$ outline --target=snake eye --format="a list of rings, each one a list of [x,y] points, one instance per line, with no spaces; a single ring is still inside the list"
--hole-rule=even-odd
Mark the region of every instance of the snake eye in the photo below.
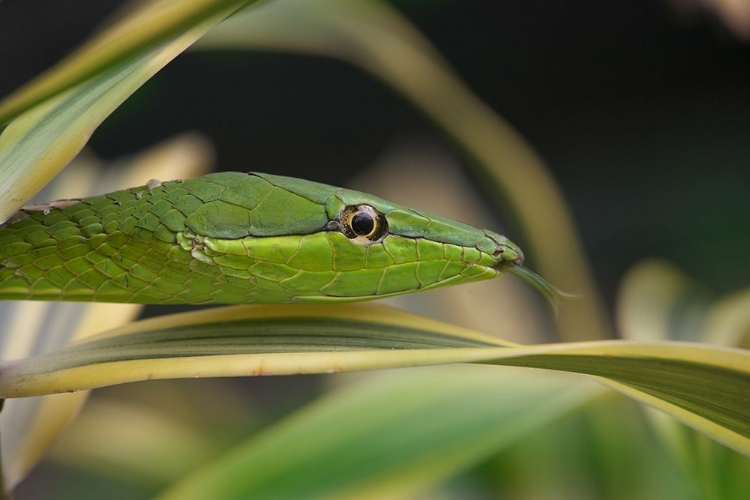
[[[366,246],[376,243],[382,240],[387,233],[387,222],[385,216],[369,205],[358,205],[346,207],[342,212],[339,219],[343,233],[355,243]]]
[[[375,229],[375,220],[372,215],[366,212],[355,213],[350,222],[353,233],[359,236],[367,236]]]

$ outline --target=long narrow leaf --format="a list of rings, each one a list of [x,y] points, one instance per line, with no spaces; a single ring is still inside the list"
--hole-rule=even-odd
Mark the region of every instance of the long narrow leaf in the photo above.
[[[696,340],[738,347],[750,321],[748,306],[750,295],[747,291],[717,300],[713,293],[692,280],[673,264],[665,261],[650,259],[636,264],[626,273],[618,293],[617,308],[617,318],[619,329],[625,338],[636,340]],[[718,456],[735,457],[714,443],[706,442],[705,438],[685,428],[678,422],[657,411],[644,411],[653,433],[678,466],[684,471],[685,480],[696,491],[701,491],[707,497],[721,497],[719,484],[728,485],[733,474],[727,469],[728,465],[725,460],[717,460]],[[695,398],[702,398],[700,383],[696,389]]]
[[[0,317],[6,321],[0,327],[0,359],[18,359],[54,351],[74,339],[81,339],[124,324],[136,317],[142,306],[130,304],[103,304],[24,302],[0,302]],[[211,161],[212,151],[198,135],[189,134],[140,154],[120,164],[116,172],[101,173],[91,162],[79,162],[71,166],[46,189],[47,200],[98,194],[105,191],[143,183],[151,178],[170,178],[205,173]],[[73,394],[63,394],[6,401],[0,416],[0,450],[2,457],[4,486],[12,490],[36,463],[65,426],[78,412],[88,393],[83,391]]]
[[[0,125],[4,124],[45,100],[129,60],[150,52],[164,42],[180,36],[218,14],[222,19],[245,4],[254,3],[247,0],[159,0],[145,4],[129,16],[91,40],[58,64],[0,102]]]
[[[452,366],[393,371],[368,377],[334,392],[241,444],[220,460],[188,476],[160,497],[165,499],[234,498],[412,498],[524,437],[602,392],[603,387],[583,379],[545,372],[525,373],[516,369],[476,366]]]
[[[210,29],[236,10],[239,1],[235,0],[230,7],[226,7],[206,19],[201,17],[199,21],[170,40],[121,62],[72,88],[40,104],[13,121],[0,135],[0,224],[32,197],[80,151],[96,128],[127,98],[165,65],[182,52]],[[133,20],[129,18],[112,29],[112,33],[119,33],[123,26],[129,26]],[[100,53],[92,49],[91,58]]]
[[[477,362],[552,369],[593,375],[613,382],[625,393],[658,408],[743,453],[750,453],[750,354],[744,350],[689,343],[610,341],[523,346],[505,343],[493,337],[374,304],[357,304],[344,306],[242,306],[169,316],[138,323],[35,358],[0,365],[0,397],[10,398],[79,390],[126,382],[163,378],[321,373],[464,362]]]

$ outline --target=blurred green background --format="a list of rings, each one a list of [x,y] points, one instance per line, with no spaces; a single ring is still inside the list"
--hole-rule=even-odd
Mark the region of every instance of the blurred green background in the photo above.
[[[750,45],[719,18],[686,2],[653,0],[497,2],[404,0],[392,3],[423,32],[479,97],[514,126],[545,159],[570,204],[596,277],[611,313],[619,283],[628,268],[641,259],[656,256],[673,262],[713,293],[728,292],[750,284],[750,267],[746,263],[750,238]],[[185,53],[159,73],[122,106],[95,133],[89,145],[100,156],[110,159],[132,154],[186,131],[201,131],[215,144],[218,169],[278,173],[343,185],[397,149],[422,149],[461,165],[469,160],[407,101],[370,76],[337,60],[279,53],[223,50]],[[620,498],[669,492],[677,499],[697,492],[679,481],[680,475],[648,431],[642,415],[631,402],[619,400],[594,412],[569,416],[507,454],[515,460],[492,459],[455,480],[441,494],[448,498],[491,498],[500,490],[510,498],[553,498],[560,482],[568,484],[567,498]],[[196,429],[223,427],[205,455],[315,399],[332,377],[315,376],[240,380],[161,382],[97,390],[94,401],[140,401],[144,408],[169,415],[179,412]],[[61,58],[84,39],[123,2],[107,0],[36,0],[31,2],[0,1],[0,96],[4,96]],[[121,478],[85,463],[60,465],[53,459],[39,467],[18,490],[18,498],[50,497],[52,484],[68,498],[150,496],[159,483],[124,471]],[[224,395],[219,408],[232,408],[233,414],[214,415],[209,405],[196,410],[179,397],[180,393],[196,398]],[[698,439],[695,447],[720,466],[728,455],[722,447],[709,448]],[[715,479],[716,490],[697,496],[719,498],[739,489]],[[618,436],[611,429],[620,425],[641,429]],[[567,461],[566,451],[576,448],[577,460]],[[641,488],[629,484],[634,475],[643,480]],[[524,478],[536,469],[544,480]],[[146,316],[163,312],[147,307]],[[730,468],[747,462],[727,461]]]

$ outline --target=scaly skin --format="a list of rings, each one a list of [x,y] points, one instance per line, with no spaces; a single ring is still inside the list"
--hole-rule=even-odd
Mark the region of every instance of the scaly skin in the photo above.
[[[158,182],[97,197],[25,207],[0,228],[0,299],[61,300],[167,304],[316,302],[336,300],[365,300],[493,278],[505,270],[522,264],[521,250],[501,235],[398,205],[367,194],[297,179],[264,174],[227,172],[182,181]],[[378,227],[388,229],[373,241],[355,234],[345,214],[370,209],[350,207],[370,206],[386,220]]]

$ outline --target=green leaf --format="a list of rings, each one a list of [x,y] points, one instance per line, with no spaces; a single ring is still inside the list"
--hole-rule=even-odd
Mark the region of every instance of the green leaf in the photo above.
[[[184,476],[188,472],[218,456],[227,447],[220,437],[197,427],[187,420],[191,412],[170,412],[136,401],[120,401],[104,398],[90,401],[78,417],[49,451],[45,460],[79,469],[85,469],[122,482],[130,482],[156,489],[160,489]],[[201,390],[191,392],[193,397],[201,397]],[[221,392],[223,387],[213,387]],[[203,393],[204,398],[213,396]]]
[[[602,392],[602,387],[590,381],[548,372],[524,373],[517,369],[477,366],[453,366],[389,371],[346,385],[243,443],[219,460],[191,475],[159,497],[164,499],[223,498],[412,498],[524,437]]]
[[[748,348],[750,344],[750,287],[717,297],[704,287],[698,285],[673,264],[658,259],[650,259],[638,263],[625,274],[618,296],[617,306],[619,327],[626,338],[651,340],[671,338],[679,340],[699,340],[711,343]]]
[[[749,293],[745,291],[716,300],[713,293],[697,284],[671,263],[655,259],[649,259],[638,263],[628,271],[622,281],[617,302],[617,318],[619,328],[625,338],[636,340],[700,340],[718,344],[740,346],[744,335],[750,332]],[[674,463],[679,465],[684,472],[685,480],[695,491],[699,491],[707,498],[719,498],[727,496],[716,493],[724,489],[731,488],[733,475],[727,461],[736,460],[732,454],[715,443],[707,442],[705,436],[698,435],[662,413],[653,410],[645,412],[646,420],[652,426],[652,432],[663,448],[669,451]]]
[[[0,117],[15,116],[19,110],[28,110],[7,126],[0,136],[0,224],[33,196],[78,153],[101,122],[148,79],[210,29],[236,10],[245,0],[213,2],[203,1],[161,2],[162,15],[153,17],[163,24],[149,21],[137,27],[132,24],[154,14],[155,7],[148,4],[104,33],[39,82],[21,90],[17,97],[11,97],[6,106],[0,106]],[[188,5],[205,5],[204,10],[186,9]],[[30,109],[31,104],[41,100],[45,101]],[[185,16],[176,16],[177,10]]]
[[[138,323],[106,333],[46,355],[0,365],[0,397],[10,398],[79,390],[132,381],[162,378],[322,373],[465,362],[476,362],[561,370],[597,376],[621,392],[666,412],[687,424],[744,453],[750,452],[750,408],[747,391],[750,386],[750,354],[744,350],[689,343],[609,341],[522,346],[503,342],[493,337],[375,304],[352,304],[342,306],[241,306],[168,316]]]
[[[618,328],[624,338],[635,340],[668,340],[709,341],[702,331],[706,314],[714,297],[706,290],[686,276],[674,265],[668,262],[656,259],[647,259],[633,266],[625,275],[620,286],[616,305]]]
[[[125,304],[88,304],[2,301],[0,305],[0,315],[5,321],[0,332],[0,360],[18,359],[46,353],[59,348],[74,339],[80,339],[124,324],[135,318],[141,309],[141,305]],[[146,151],[121,163],[116,171],[100,169],[94,160],[75,162],[45,190],[48,199],[73,198],[144,183],[152,177],[167,178],[183,175],[200,174],[206,171],[212,156],[209,146],[194,134],[188,134]],[[47,448],[74,417],[85,400],[89,392],[79,392],[74,394],[62,394],[6,401],[0,416],[0,450],[2,457],[4,486],[12,490],[43,455]]]
[[[244,5],[254,3],[247,0],[159,0],[142,4],[125,18],[89,41],[75,52],[47,71],[0,102],[0,125],[5,124],[39,103],[71,88],[116,66],[149,53],[158,46],[181,36],[208,19],[218,16],[221,20]]]

